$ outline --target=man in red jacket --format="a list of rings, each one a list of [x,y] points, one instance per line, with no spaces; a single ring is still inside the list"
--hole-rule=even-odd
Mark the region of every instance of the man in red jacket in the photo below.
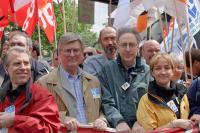
[[[57,106],[54,98],[47,89],[42,87],[38,84],[32,83],[31,74],[31,67],[30,56],[26,49],[18,46],[16,46],[10,49],[9,49],[3,60],[4,66],[9,76],[9,80],[4,84],[0,90],[0,126],[1,130],[8,130],[8,132],[15,133],[15,132],[24,133],[32,132],[35,133],[55,133],[59,131],[60,125],[59,115]]]

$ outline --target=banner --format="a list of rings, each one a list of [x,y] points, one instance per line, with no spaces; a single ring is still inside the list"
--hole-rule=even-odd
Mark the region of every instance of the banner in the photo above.
[[[21,28],[22,26],[22,30],[26,32],[29,36],[32,36],[33,30],[34,32],[35,25],[36,25],[38,20],[37,17],[37,13],[38,13],[36,4],[36,0],[33,0],[31,1],[25,5],[17,8],[14,10],[16,10],[15,12],[17,23]],[[15,4],[14,7],[16,7]]]
[[[54,10],[52,0],[37,0],[38,10],[38,21],[40,26],[44,31],[50,43],[52,43],[54,39],[54,34],[55,20],[56,22],[55,17]]]
[[[94,3],[93,1],[79,0],[78,1],[78,21],[81,23],[90,24],[94,24]]]
[[[92,128],[94,127],[91,125],[82,125],[79,127],[78,128],[76,133],[115,133],[116,131],[116,130],[112,128],[108,128],[104,131],[98,131]],[[66,127],[62,124],[61,123],[61,127],[59,131],[61,133],[67,133],[68,131]]]
[[[199,1],[195,0],[188,0],[188,13],[189,21],[190,35],[190,39],[193,45],[194,43],[195,45],[195,41],[193,37],[200,29],[200,6]],[[182,51],[181,40],[178,26],[177,19],[175,22],[174,30],[173,43],[173,47],[171,52],[180,53],[182,53],[183,49]],[[188,46],[188,36],[186,26],[181,26],[182,32],[183,43],[186,51],[189,47]],[[166,42],[167,48],[168,46],[168,51],[170,50],[169,47],[171,43],[172,37],[172,31],[170,31],[170,32],[166,38],[165,40]],[[161,50],[164,50],[164,45],[165,44],[161,43]]]

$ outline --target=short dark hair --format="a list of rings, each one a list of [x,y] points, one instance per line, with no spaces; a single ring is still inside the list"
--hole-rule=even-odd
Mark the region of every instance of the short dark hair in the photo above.
[[[39,45],[35,43],[33,43],[32,47],[32,51],[36,51],[37,56],[40,56],[40,52]]]
[[[189,53],[191,51],[191,55],[192,65],[196,59],[196,61],[200,61],[200,49],[191,48],[191,50],[189,51],[189,50],[185,52],[185,58],[186,66],[189,67],[190,67],[190,64]]]
[[[121,36],[126,33],[129,33],[134,34],[137,40],[138,46],[141,40],[141,38],[139,32],[135,29],[131,27],[124,27],[120,28],[117,32],[117,42]]]

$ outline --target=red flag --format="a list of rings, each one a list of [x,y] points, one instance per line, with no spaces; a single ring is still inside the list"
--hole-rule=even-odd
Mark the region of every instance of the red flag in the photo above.
[[[4,27],[8,26],[9,20],[12,21],[13,21],[12,10],[11,12],[10,1],[8,0],[0,0],[0,27]]]
[[[55,16],[53,6],[52,0],[37,0],[38,8],[38,19],[40,27],[43,29],[49,41],[50,42],[52,43],[54,39],[55,20]]]
[[[16,13],[17,24],[22,27],[22,30],[26,32],[29,36],[31,36],[34,30],[35,26],[36,25],[38,20],[37,17],[37,13],[38,13],[37,11],[36,0],[30,0],[30,1],[20,7],[16,6],[17,3],[16,2],[14,6],[15,8],[15,15]]]

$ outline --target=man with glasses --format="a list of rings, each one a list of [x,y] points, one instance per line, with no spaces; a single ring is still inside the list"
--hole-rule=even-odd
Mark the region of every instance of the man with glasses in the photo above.
[[[49,74],[42,77],[38,81],[41,85],[45,86],[52,92],[56,99],[59,109],[62,122],[67,128],[67,129],[72,131],[76,130],[82,124],[93,123],[93,127],[100,130],[105,130],[107,127],[106,120],[102,115],[101,117],[100,104],[101,92],[99,82],[97,78],[86,72],[82,70],[79,66],[82,62],[84,58],[83,52],[84,50],[84,45],[82,40],[79,35],[70,32],[65,34],[60,38],[58,48],[58,52],[59,66],[50,72]]]
[[[96,55],[97,53],[96,49],[92,47],[86,47],[84,50],[84,55],[85,59],[90,56]]]
[[[148,87],[149,79],[149,72],[148,74],[149,69],[147,65],[142,62],[140,57],[137,57],[137,55],[139,48],[140,37],[138,32],[128,27],[119,29],[117,36],[117,47],[118,53],[117,59],[109,62],[104,66],[99,74],[99,78],[102,90],[102,108],[105,115],[111,127],[116,128],[117,132],[122,133],[128,133],[132,131],[137,132],[143,131],[143,128],[137,123],[136,114],[137,106],[139,101],[143,94],[145,94]]]

